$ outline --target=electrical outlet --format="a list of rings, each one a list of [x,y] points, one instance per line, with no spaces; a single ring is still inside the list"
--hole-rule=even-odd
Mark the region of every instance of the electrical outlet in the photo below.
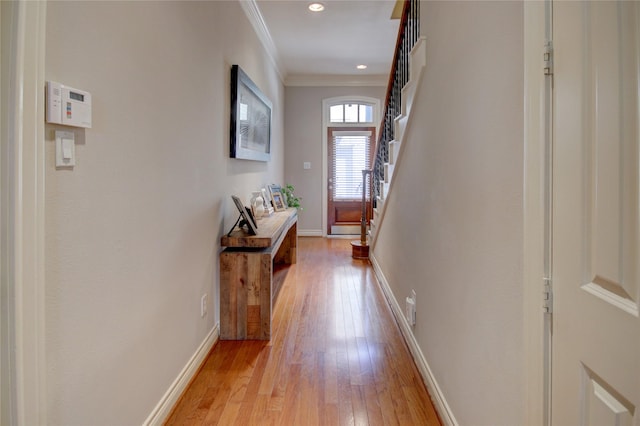
[[[405,312],[405,316],[410,326],[414,326],[416,323],[416,294],[415,290],[412,290],[411,297],[407,297],[406,299]]]
[[[414,325],[416,324],[417,304],[417,295],[415,290],[412,290],[413,310],[413,316],[411,320],[411,324]]]
[[[405,312],[405,316],[408,323],[412,326],[415,324],[415,304],[414,300],[410,297],[406,298]]]
[[[206,293],[201,297],[201,317],[203,317],[205,316],[207,312],[208,296]]]

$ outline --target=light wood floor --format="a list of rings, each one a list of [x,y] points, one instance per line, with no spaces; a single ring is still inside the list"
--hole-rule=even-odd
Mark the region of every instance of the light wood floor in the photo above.
[[[390,310],[368,263],[351,259],[350,241],[300,237],[297,264],[279,272],[276,278],[284,281],[274,308],[271,341],[219,341],[167,421],[169,425],[440,425],[424,385],[411,358]]]

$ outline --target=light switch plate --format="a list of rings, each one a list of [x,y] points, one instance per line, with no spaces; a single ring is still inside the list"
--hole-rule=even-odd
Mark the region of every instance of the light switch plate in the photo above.
[[[73,168],[75,165],[75,136],[73,132],[65,131],[55,131],[56,149],[56,168]]]
[[[310,169],[311,169],[311,163],[309,162],[303,162],[303,169],[307,170]]]

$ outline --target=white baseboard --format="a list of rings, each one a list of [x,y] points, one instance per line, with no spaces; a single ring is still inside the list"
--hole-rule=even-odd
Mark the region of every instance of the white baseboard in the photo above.
[[[219,324],[216,324],[187,363],[143,424],[145,426],[149,426],[162,425],[169,415],[180,397],[183,393],[188,385],[199,369],[202,363],[213,346],[219,340]]]
[[[379,284],[386,298],[399,325],[404,338],[409,348],[418,369],[427,387],[435,407],[443,423],[448,426],[457,426],[458,424],[429,366],[417,342],[409,324],[406,319],[403,310],[398,303],[380,266],[372,251],[369,257]]]
[[[323,237],[323,233],[322,230],[298,230],[298,236],[307,237]]]

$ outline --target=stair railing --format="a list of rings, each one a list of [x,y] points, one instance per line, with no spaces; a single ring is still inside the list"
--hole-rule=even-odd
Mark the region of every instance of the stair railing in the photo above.
[[[384,164],[389,161],[388,145],[390,141],[394,140],[394,120],[401,112],[401,91],[409,79],[409,56],[411,50],[420,37],[419,19],[420,13],[420,0],[405,0],[396,45],[395,52],[388,83],[383,116],[376,145],[372,166],[373,174],[370,180],[372,187],[372,204],[377,204],[377,197],[381,195],[380,182],[384,181]]]
[[[360,242],[362,246],[367,246],[367,236],[366,232],[368,219],[367,198],[367,176],[371,176],[373,170],[368,170],[364,169],[366,170],[362,170],[362,177],[363,181],[362,190],[362,202],[361,219],[361,223]],[[371,178],[369,178],[369,185],[371,185]],[[371,192],[369,192],[371,198]]]

